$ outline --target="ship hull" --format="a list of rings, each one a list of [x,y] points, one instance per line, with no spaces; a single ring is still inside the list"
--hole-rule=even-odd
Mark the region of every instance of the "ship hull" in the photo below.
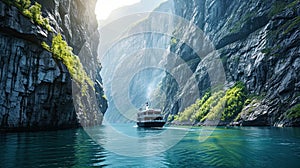
[[[149,127],[147,128],[152,127],[163,127],[166,122],[155,122],[151,121],[153,122],[137,122],[137,125],[140,127]]]

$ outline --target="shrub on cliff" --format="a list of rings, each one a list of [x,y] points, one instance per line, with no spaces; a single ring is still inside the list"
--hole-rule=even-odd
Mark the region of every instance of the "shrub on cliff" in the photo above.
[[[237,82],[232,88],[228,89],[223,97],[219,99],[217,104],[213,106],[212,105],[210,111],[204,118],[204,119],[213,120],[219,120],[219,119],[223,121],[230,121],[239,114],[244,106],[244,105],[246,98],[246,89],[243,83],[239,82]]]
[[[224,98],[226,102],[225,103],[225,109],[223,113],[222,112],[222,116],[221,120],[230,120],[234,118],[242,109],[244,105],[246,98],[247,91],[243,83],[239,82],[237,82],[233,88],[229,89],[226,93],[225,98]]]
[[[32,5],[30,0],[3,0],[6,4],[11,5],[12,5],[18,8],[21,13],[25,16],[29,18],[35,23],[41,26],[49,31],[52,31],[51,27],[49,23],[49,19],[42,16],[41,8],[42,8],[41,4],[40,4],[36,2]]]
[[[211,120],[217,120],[228,121],[233,119],[242,109],[245,103],[247,95],[246,89],[243,83],[237,82],[233,87],[229,89],[224,93],[224,91],[219,91],[212,94],[209,92],[204,95],[201,100],[197,100],[195,103],[188,107],[182,112],[175,116],[175,120],[182,122],[187,121],[198,121],[204,122],[206,119]]]
[[[175,116],[175,120],[178,121],[182,122],[187,121],[194,121],[195,119],[195,118],[199,120],[199,117],[201,120],[201,116],[200,107],[204,107],[203,104],[209,101],[206,100],[211,97],[211,92],[207,92],[201,99],[197,99],[195,103],[188,107],[182,112]]]
[[[197,113],[195,115],[195,120],[198,121],[203,121],[205,120],[207,115],[212,109],[214,107],[218,104],[219,100],[224,96],[224,92],[223,91],[219,91],[214,93],[210,96],[212,97],[209,97],[197,111]]]
[[[300,116],[300,104],[298,104],[296,105],[290,109],[286,112],[287,116],[288,119],[292,119],[299,118]]]
[[[66,66],[71,76],[76,82],[82,86],[82,93],[85,93],[87,89],[87,83],[92,88],[94,88],[94,84],[93,82],[88,76],[83,68],[79,58],[74,54],[73,54],[72,50],[73,50],[62,37],[59,33],[58,35],[54,36],[52,40],[52,46],[50,50],[53,54],[54,58],[55,58],[63,62]]]

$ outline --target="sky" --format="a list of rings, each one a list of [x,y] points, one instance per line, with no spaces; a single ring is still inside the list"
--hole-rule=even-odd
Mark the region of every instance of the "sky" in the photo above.
[[[95,11],[99,20],[104,20],[109,16],[112,11],[116,9],[121,7],[135,4],[140,2],[142,0],[98,0]]]

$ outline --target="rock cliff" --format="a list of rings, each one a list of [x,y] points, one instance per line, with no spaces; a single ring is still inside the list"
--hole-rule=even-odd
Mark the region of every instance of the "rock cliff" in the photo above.
[[[125,113],[131,108],[125,104],[124,98],[128,99],[135,107],[147,100],[145,89],[151,85],[148,78],[154,81],[163,74],[163,78],[155,84],[157,94],[151,95],[156,100],[160,100],[159,104],[167,116],[177,115],[185,111],[185,109],[194,105],[197,99],[201,99],[209,91],[224,90],[224,93],[212,94],[210,98],[218,97],[221,101],[217,101],[213,104],[204,104],[211,109],[204,112],[197,121],[189,121],[188,124],[204,124],[203,120],[213,116],[211,112],[219,110],[223,115],[222,121],[217,123],[211,122],[207,124],[223,124],[269,126],[299,126],[300,122],[300,86],[299,75],[300,67],[299,32],[298,28],[300,23],[300,0],[260,0],[256,1],[220,0],[171,0],[162,4],[152,13],[144,19],[128,25],[110,27],[117,32],[126,30],[124,38],[120,39],[107,53],[103,61],[105,67],[102,75],[107,79],[105,85],[108,90],[108,98],[111,105],[120,107],[111,111],[115,112],[119,110],[123,113],[112,117],[116,122],[121,115],[130,120],[135,120]],[[151,73],[139,75],[141,67],[152,65],[151,61],[155,62],[155,66],[163,70],[160,74]],[[168,13],[167,22],[163,19],[164,13]],[[148,53],[155,50],[162,50],[167,52],[158,52]],[[132,83],[124,82],[127,76]],[[218,103],[223,101],[225,103],[217,108]],[[205,38],[199,38],[199,30]],[[219,107],[224,105],[224,110],[220,111]],[[180,22],[177,16],[181,17],[184,21]],[[133,19],[124,17],[123,21]],[[123,80],[114,80],[113,76]],[[197,107],[194,113],[201,111]],[[138,75],[131,77],[131,72]],[[193,117],[191,112],[188,117]],[[126,89],[130,91],[123,93]],[[119,97],[123,98],[117,102]]]
[[[29,18],[24,16],[16,7],[0,1],[0,64],[0,126],[2,130],[26,130],[57,129],[77,127],[80,125],[80,121],[86,125],[101,124],[102,118],[102,113],[106,112],[107,104],[103,91],[102,80],[100,74],[101,64],[97,62],[97,50],[99,39],[99,35],[97,29],[97,23],[94,12],[96,0],[82,1],[84,0],[69,0],[63,1],[49,0],[37,0],[42,6],[42,16],[48,17],[52,29],[51,33],[40,26],[32,22]],[[42,48],[41,42],[51,43],[53,36],[59,32],[73,49],[73,53],[79,56],[82,63],[87,73],[94,82],[97,101],[100,110],[88,114],[80,112],[76,112],[73,100],[72,87],[72,80],[69,72],[65,65],[60,61],[53,58],[52,53]]]
[[[245,1],[229,0],[205,0],[201,1],[193,0],[189,1],[179,0],[174,0],[175,5],[175,14],[180,16],[196,24],[212,42],[219,55],[223,65],[226,76],[225,88],[229,88],[239,80],[244,83],[248,92],[249,102],[244,107],[237,120],[238,124],[247,125],[295,126],[299,126],[300,80],[299,76],[300,72],[300,34],[299,30],[300,20],[300,4],[299,0],[280,1],[274,0]],[[167,85],[168,77],[164,79],[167,92],[168,102],[165,110],[172,115],[182,111],[193,102],[182,102],[188,90],[180,89],[174,86]],[[199,97],[203,96],[205,91],[210,87],[209,76],[203,69],[203,61],[197,60],[192,68],[193,74],[190,78],[196,77],[199,90]],[[185,44],[179,43],[171,47],[171,51],[180,56],[180,59],[187,58],[186,63],[196,58],[194,51]],[[194,34],[192,29],[186,29],[190,34]],[[172,71],[177,71],[175,66]]]

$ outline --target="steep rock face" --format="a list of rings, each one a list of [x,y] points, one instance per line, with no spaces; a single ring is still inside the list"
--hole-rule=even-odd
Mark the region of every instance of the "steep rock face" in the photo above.
[[[102,112],[104,113],[107,107],[107,103],[103,96],[102,80],[100,74],[101,65],[96,60],[99,35],[96,30],[97,24],[93,10],[96,1],[91,0],[89,3],[78,0],[72,1],[45,1],[41,0],[37,1],[42,5],[43,15],[49,17],[54,33],[61,33],[72,48],[74,53],[80,57],[83,64],[87,72],[95,82],[96,96],[99,100],[98,103],[101,112],[96,112],[84,118],[76,113],[74,106],[72,94],[72,81],[69,73],[65,65],[53,58],[51,53],[41,47],[41,42],[44,41],[50,45],[53,34],[36,25],[20,13],[17,8],[7,5],[0,0],[0,19],[0,76],[1,80],[0,85],[0,127],[5,130],[12,130],[55,129],[75,127],[79,127],[79,120],[88,120],[94,118],[98,120],[90,122],[94,124],[100,124],[102,120]]]
[[[102,83],[102,78],[100,75],[101,65],[98,61],[97,56],[97,51],[99,42],[99,38],[98,25],[94,9],[96,5],[96,0],[92,0],[86,1],[82,0],[70,1],[54,1],[36,0],[44,6],[44,11],[45,15],[49,17],[50,21],[55,27],[57,33],[62,33],[68,43],[73,49],[74,54],[78,55],[86,71],[91,78],[95,80],[95,86],[97,99],[99,100],[99,106],[102,113],[104,114],[107,108],[107,102],[103,95],[104,95]]]
[[[287,110],[300,103],[299,92],[299,84],[300,80],[299,76],[300,66],[299,61],[300,57],[299,38],[300,34],[298,29],[299,25],[300,5],[300,1],[277,1],[273,0],[263,1],[234,1],[228,0],[222,1],[214,0],[196,1],[174,0],[175,4],[175,13],[191,21],[203,30],[204,34],[208,36],[218,52],[222,62],[226,76],[226,87],[232,86],[232,84],[238,81],[242,81],[246,86],[250,94],[257,98],[242,110],[240,123],[244,125],[264,125],[287,126],[299,126],[299,119],[286,117]],[[186,103],[181,103],[186,91],[180,90],[175,86],[166,86],[167,89],[168,105],[166,109],[169,113],[176,114],[188,106],[192,102]],[[197,63],[193,73],[197,78],[200,97],[209,86],[209,75],[203,69],[203,62]],[[194,52],[184,44],[180,43],[170,49],[182,58],[192,57],[186,61],[192,60]],[[164,84],[168,83],[169,78],[166,76]],[[192,35],[193,30],[187,30]]]

